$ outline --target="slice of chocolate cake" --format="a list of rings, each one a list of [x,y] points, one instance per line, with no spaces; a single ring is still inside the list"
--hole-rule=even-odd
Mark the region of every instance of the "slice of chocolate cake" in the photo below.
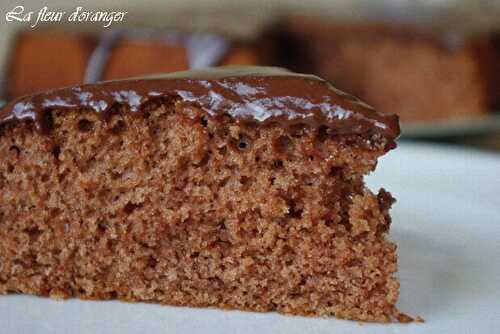
[[[375,194],[364,186],[363,177],[375,168],[378,157],[394,147],[399,131],[397,116],[379,113],[350,95],[340,92],[321,79],[273,68],[235,67],[178,73],[154,78],[106,82],[45,92],[13,101],[4,107],[0,114],[0,293],[18,292],[58,298],[115,299],[187,306],[211,306],[257,311],[273,311],[302,315],[332,315],[342,318],[372,321],[407,320],[395,308],[400,284],[396,278],[396,246],[386,239],[391,220],[388,211],[394,200],[384,189]]]

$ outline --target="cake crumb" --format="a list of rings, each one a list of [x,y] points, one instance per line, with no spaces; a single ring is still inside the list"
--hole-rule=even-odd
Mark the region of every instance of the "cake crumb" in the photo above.
[[[398,313],[396,316],[397,320],[401,323],[410,323],[415,321],[416,320],[412,317],[406,314],[402,313]]]
[[[415,318],[415,322],[424,323],[425,321],[425,319],[420,316],[418,316]]]

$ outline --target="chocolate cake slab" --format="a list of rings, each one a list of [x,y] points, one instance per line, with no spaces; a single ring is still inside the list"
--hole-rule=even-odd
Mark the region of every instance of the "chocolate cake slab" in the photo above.
[[[184,306],[215,307],[255,311],[273,311],[299,315],[326,316],[369,321],[408,321],[395,307],[398,295],[396,246],[386,238],[391,224],[389,210],[394,200],[385,189],[373,194],[364,184],[363,176],[375,169],[377,158],[394,148],[399,131],[398,118],[375,110],[317,77],[264,67],[223,67],[155,77],[106,82],[54,90],[21,98],[8,103],[0,112],[0,291],[4,293],[25,293],[57,298],[114,299]]]

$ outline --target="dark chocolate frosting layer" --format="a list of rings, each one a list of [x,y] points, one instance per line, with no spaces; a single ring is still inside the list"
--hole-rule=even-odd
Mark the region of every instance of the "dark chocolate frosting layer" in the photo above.
[[[297,124],[305,124],[316,127],[325,126],[340,134],[354,134],[377,133],[393,141],[400,133],[398,116],[380,113],[356,98],[337,90],[327,82],[315,76],[298,74],[280,68],[250,66],[240,67],[231,66],[173,73],[161,76],[102,82],[48,91],[20,98],[9,103],[0,111],[0,123],[25,119],[33,120],[39,129],[44,129],[44,115],[47,110],[83,108],[92,110],[103,115],[117,103],[127,106],[130,112],[140,112],[144,102],[161,97],[178,97],[184,102],[196,104],[210,116],[229,114],[238,121],[249,121],[259,124],[277,123],[286,126]]]

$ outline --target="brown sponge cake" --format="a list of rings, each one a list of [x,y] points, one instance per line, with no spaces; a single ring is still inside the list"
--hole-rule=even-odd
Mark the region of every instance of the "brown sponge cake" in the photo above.
[[[388,211],[394,200],[384,189],[375,194],[364,186],[363,177],[375,168],[378,157],[394,147],[399,131],[397,116],[379,113],[358,100],[333,88],[330,84],[314,76],[301,75],[274,68],[232,67],[172,74],[154,78],[106,82],[45,92],[13,101],[0,111],[0,293],[18,292],[58,298],[113,299],[199,307],[210,306],[257,311],[273,311],[302,315],[332,315],[342,318],[372,321],[409,320],[395,309],[400,282],[393,276],[397,269],[395,245],[386,238],[391,222]]]

